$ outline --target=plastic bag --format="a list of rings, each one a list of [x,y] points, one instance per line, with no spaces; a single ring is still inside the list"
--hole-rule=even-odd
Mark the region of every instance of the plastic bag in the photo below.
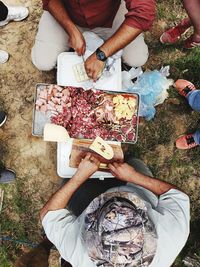
[[[115,79],[116,73],[116,65],[117,59],[121,57],[122,55],[122,50],[120,50],[106,60],[104,69],[99,79],[98,80],[98,84],[99,88],[102,88],[108,82],[109,84],[109,80],[112,81],[112,79]],[[101,46],[104,42],[104,40],[100,38],[97,34],[94,33],[89,31],[84,31],[83,34],[86,44],[86,50],[84,56],[83,54],[84,61],[92,54],[96,51],[97,48]],[[94,81],[90,79],[82,83],[82,87],[87,90],[92,88],[96,86],[95,85]]]
[[[88,56],[89,56],[96,51],[97,48],[101,46],[104,42],[98,35],[92,32],[86,31],[83,34],[84,37],[86,42],[86,51],[84,57],[85,61],[86,60]],[[112,75],[115,72],[114,65],[115,60],[121,57],[123,52],[124,51],[120,50],[119,51],[107,59],[103,76],[108,77]]]
[[[168,94],[167,89],[173,84],[173,80],[169,79],[165,78],[167,77],[165,76],[169,74],[169,68],[168,66],[166,67],[161,69],[161,71],[155,70],[146,72],[140,75],[135,83],[128,88],[127,91],[137,93],[140,95],[140,101],[139,116],[145,117],[147,120],[151,120],[155,115],[156,109],[155,111],[155,106],[164,102],[164,101],[168,96]],[[128,84],[128,81],[125,82]],[[123,81],[124,85],[125,81]]]

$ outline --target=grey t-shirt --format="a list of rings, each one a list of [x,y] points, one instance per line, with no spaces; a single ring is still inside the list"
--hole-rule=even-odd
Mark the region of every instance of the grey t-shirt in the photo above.
[[[151,267],[170,267],[186,242],[189,234],[189,224],[190,218],[189,197],[184,193],[178,190],[172,189],[159,197],[159,198],[154,194],[148,190],[130,183],[125,186],[116,187],[109,190],[106,192],[113,192],[118,191],[131,192],[143,199],[147,208],[149,217],[155,225],[158,237],[156,254],[150,266]],[[82,239],[82,228],[84,224],[85,211],[79,217],[75,217],[68,209],[61,209],[61,210],[49,211],[45,216],[42,222],[45,231],[48,238],[57,248],[61,255],[66,261],[70,262],[73,267],[96,267],[95,263],[91,261],[87,253],[87,250]]]

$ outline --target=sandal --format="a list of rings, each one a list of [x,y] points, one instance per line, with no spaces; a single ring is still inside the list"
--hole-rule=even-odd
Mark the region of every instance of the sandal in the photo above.
[[[196,143],[194,139],[194,135],[192,134],[187,134],[189,135],[184,135],[180,137],[176,140],[176,147],[179,149],[184,149],[182,150],[189,149],[199,146],[197,145],[200,145]]]
[[[178,79],[174,84],[175,89],[176,88],[180,95],[181,95],[185,97],[186,97],[188,93],[194,90],[196,90],[195,85],[190,82],[186,80],[182,79]]]

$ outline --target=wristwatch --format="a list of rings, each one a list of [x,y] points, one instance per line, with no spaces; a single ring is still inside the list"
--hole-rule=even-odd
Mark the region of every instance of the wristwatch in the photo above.
[[[107,58],[104,52],[99,48],[96,50],[96,55],[97,59],[103,62],[104,62],[108,59]]]

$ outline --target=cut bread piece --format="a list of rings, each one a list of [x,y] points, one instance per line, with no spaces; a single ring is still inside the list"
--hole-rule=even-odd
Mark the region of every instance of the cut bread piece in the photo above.
[[[44,132],[43,137],[44,141],[59,142],[65,142],[69,140],[70,138],[70,137],[67,131],[64,127],[55,124],[47,123],[46,123],[44,128]]]
[[[89,148],[95,152],[100,155],[104,158],[108,160],[111,160],[114,156],[114,152],[112,147],[105,141],[101,138],[100,137],[96,137],[96,138],[92,144],[91,144]]]
[[[73,66],[74,72],[76,79],[76,81],[81,83],[82,82],[89,80],[89,76],[88,78],[85,68],[84,63],[80,63],[82,64],[77,64]]]

